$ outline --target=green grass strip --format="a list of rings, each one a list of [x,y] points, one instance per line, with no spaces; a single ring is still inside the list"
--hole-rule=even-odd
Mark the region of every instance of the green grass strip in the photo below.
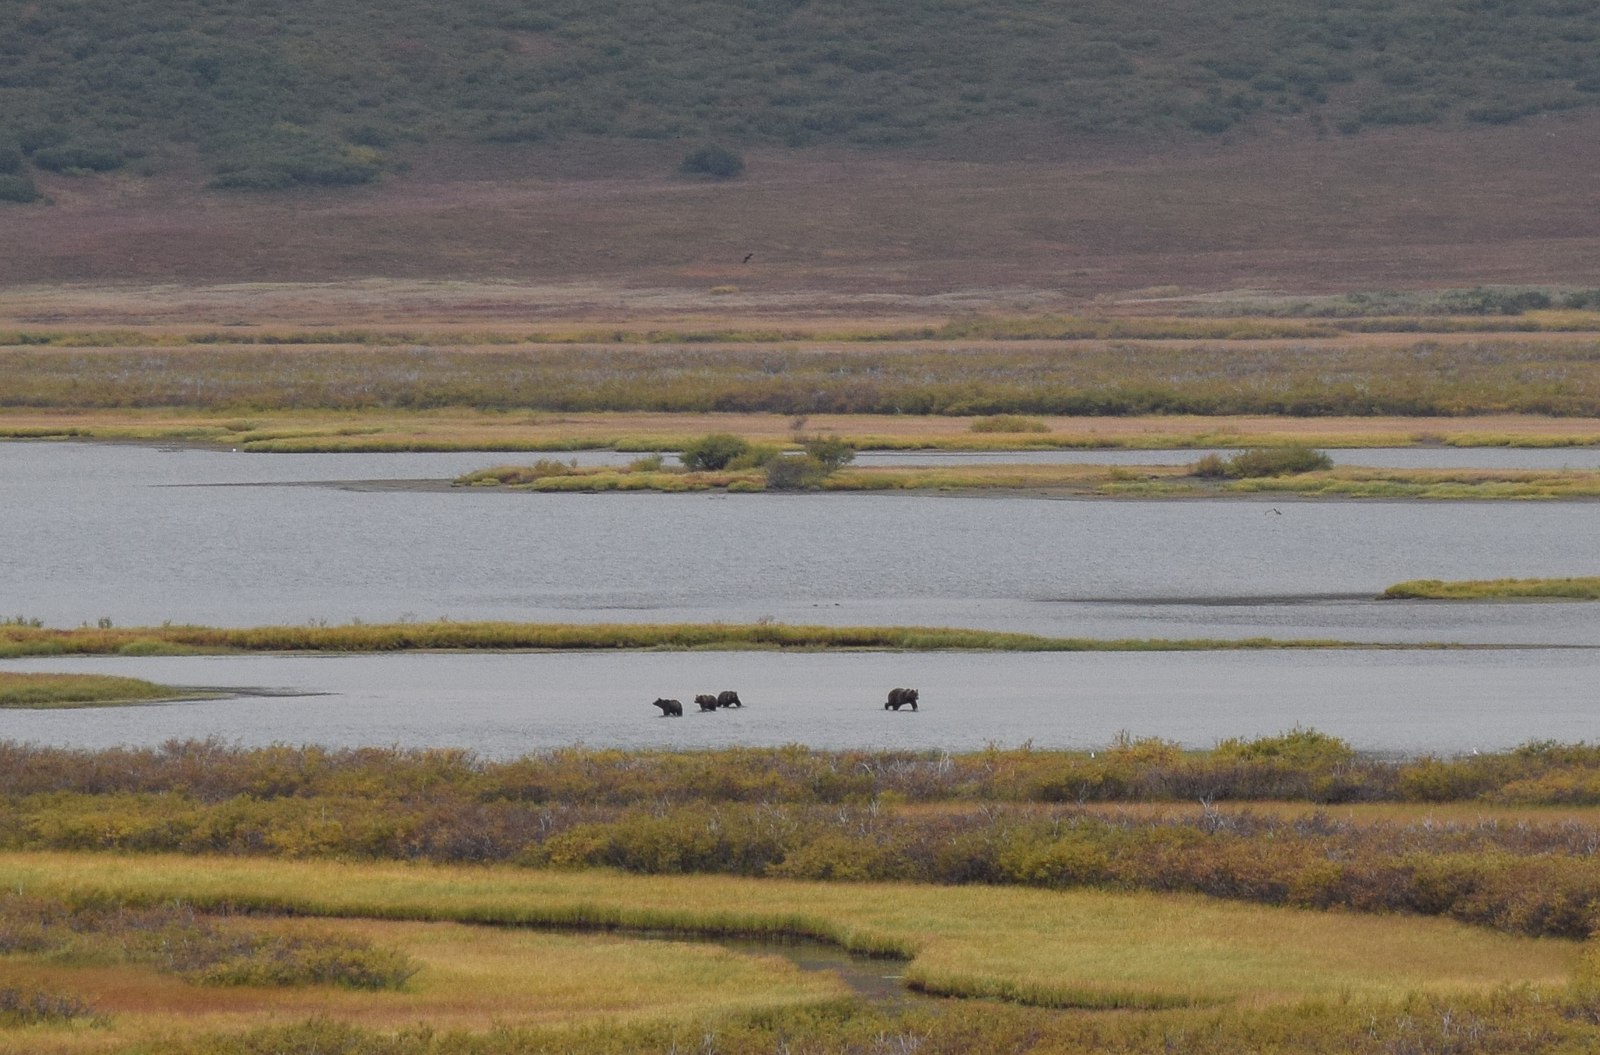
[[[0,672],[0,709],[40,709],[109,706],[192,697],[192,693],[134,678],[98,675],[58,674]]]
[[[1545,599],[1600,600],[1600,577],[1573,577],[1569,578],[1547,578],[1444,581],[1431,579],[1407,581],[1390,586],[1381,595],[1382,599],[1482,600],[1495,599]]]
[[[55,629],[13,624],[0,626],[0,657],[67,655],[144,655],[247,652],[365,652],[431,650],[735,650],[746,649],[1069,652],[1100,652],[1300,649],[1456,648],[1464,646],[1366,643],[1320,639],[1284,640],[1260,637],[1237,639],[1106,639],[1057,637],[970,629],[922,627],[845,627],[769,624],[557,624],[494,622],[432,622],[420,623],[224,628],[197,626]]]

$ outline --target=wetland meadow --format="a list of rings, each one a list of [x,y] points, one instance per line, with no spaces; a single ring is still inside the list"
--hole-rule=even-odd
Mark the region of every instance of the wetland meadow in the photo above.
[[[1599,315],[1574,308],[1496,313],[1363,311],[1357,301],[1020,318],[435,320],[320,322],[107,319],[92,297],[61,292],[52,312],[0,318],[0,1033],[0,1052],[126,1055],[464,1055],[658,1053],[1515,1053],[1589,1051],[1600,1039],[1600,748],[1600,604],[1594,604],[1600,485]],[[717,434],[741,445],[725,466],[697,464]],[[745,707],[699,712],[693,699],[737,688]],[[919,688],[918,711],[884,709],[896,686]],[[659,716],[656,697],[683,700],[683,718]]]

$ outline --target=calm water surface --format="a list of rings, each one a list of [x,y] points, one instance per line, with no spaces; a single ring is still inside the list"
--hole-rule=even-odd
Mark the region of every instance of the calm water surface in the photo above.
[[[1100,637],[1258,636],[1534,644],[1600,644],[1600,604],[1377,604],[1371,597],[1402,579],[1585,574],[1596,571],[1600,504],[1192,501],[1066,501],[875,495],[556,495],[487,491],[367,491],[328,487],[193,485],[443,476],[483,463],[481,453],[409,455],[251,455],[107,445],[0,444],[0,611],[69,626],[108,617],[120,626],[174,621],[235,625],[419,618],[609,621],[707,620],[952,625]]]
[[[1283,501],[1064,501],[885,495],[549,495],[486,491],[363,490],[326,485],[329,481],[442,478],[508,458],[504,454],[253,455],[104,444],[0,444],[0,612],[68,626],[107,618],[120,625],[186,622],[235,625],[430,618],[641,622],[775,619],[787,623],[960,625],[1067,636],[1332,638],[1361,641],[1600,646],[1600,603],[1376,603],[1381,588],[1402,579],[1595,574],[1600,504]],[[531,744],[784,742],[965,747],[991,742],[1094,746],[1124,729],[1198,743],[1310,724],[1386,750],[1481,748],[1538,737],[1589,738],[1588,713],[1600,710],[1593,653],[1539,649],[1499,652],[1152,654],[1049,656],[445,656],[180,660],[53,660],[27,669],[72,669],[100,663],[159,681],[286,689],[335,695],[0,716],[0,735],[86,743],[153,742],[170,736],[215,735],[252,742],[299,737],[333,743],[459,743],[489,752],[517,752]],[[651,721],[648,700],[730,687],[762,702],[746,713]],[[881,695],[896,684],[919,684],[935,703],[919,716],[882,714]]]
[[[1360,749],[1403,753],[1489,751],[1540,738],[1574,741],[1600,738],[1600,650],[1513,650],[1482,652],[1340,652],[987,654],[829,653],[420,654],[294,657],[80,658],[0,661],[0,669],[119,673],[177,684],[327,693],[313,696],[260,696],[202,702],[88,710],[0,711],[0,738],[95,748],[211,736],[247,745],[311,742],[329,745],[462,746],[496,758],[578,742],[597,747],[719,747],[739,744],[973,750],[992,744],[1095,749],[1125,731],[1205,748],[1228,736],[1265,736],[1306,725],[1347,739]],[[700,714],[692,706],[694,694],[737,687],[746,708]],[[888,687],[918,686],[923,704],[917,713],[882,710]],[[661,718],[649,702],[661,695],[686,702],[684,718]]]

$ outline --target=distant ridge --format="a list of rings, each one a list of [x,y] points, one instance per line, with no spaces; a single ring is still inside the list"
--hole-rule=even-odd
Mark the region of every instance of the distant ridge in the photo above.
[[[239,189],[370,182],[420,142],[539,143],[554,151],[573,139],[715,141],[733,149],[844,144],[877,148],[955,140],[987,125],[1022,120],[1064,139],[1089,136],[1145,142],[1206,137],[1271,120],[1295,120],[1331,136],[1386,126],[1495,124],[1600,104],[1600,3],[1579,0],[1210,0],[1204,4],[1128,3],[1124,0],[621,0],[466,0],[451,4],[411,0],[88,0],[70,5],[0,0],[0,198],[22,199],[38,171],[163,171],[197,148],[202,163],[192,182]]]

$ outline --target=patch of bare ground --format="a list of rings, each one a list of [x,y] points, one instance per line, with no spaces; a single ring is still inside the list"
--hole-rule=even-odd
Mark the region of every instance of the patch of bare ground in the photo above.
[[[15,252],[0,255],[0,285],[132,283],[123,302],[103,301],[101,318],[235,320],[238,283],[252,284],[249,318],[341,323],[359,317],[623,319],[698,316],[944,317],[961,311],[1047,312],[1157,286],[1183,293],[1242,288],[1314,291],[1584,281],[1600,266],[1600,211],[1595,210],[1591,176],[1600,160],[1600,116],[1579,114],[1490,128],[1405,129],[1320,138],[1299,125],[1158,149],[1074,143],[1036,133],[990,155],[972,145],[920,153],[751,151],[747,176],[724,184],[683,178],[673,171],[682,145],[597,146],[581,144],[439,152],[369,188],[263,194],[196,191],[190,178],[46,177],[43,188],[55,204],[7,208],[0,216]],[[361,280],[379,277],[405,281],[384,287],[379,306]],[[275,283],[337,283],[316,293]],[[12,291],[7,314],[19,311],[27,290]],[[436,280],[476,280],[461,289]]]

